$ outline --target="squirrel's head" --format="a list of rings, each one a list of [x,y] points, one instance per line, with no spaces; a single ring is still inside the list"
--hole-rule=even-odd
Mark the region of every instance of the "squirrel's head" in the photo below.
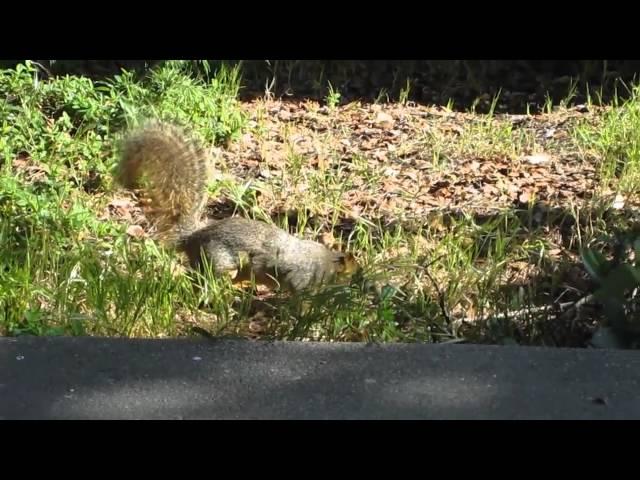
[[[333,259],[335,266],[335,271],[338,277],[349,277],[358,271],[360,267],[358,263],[353,254],[346,252],[335,252]]]

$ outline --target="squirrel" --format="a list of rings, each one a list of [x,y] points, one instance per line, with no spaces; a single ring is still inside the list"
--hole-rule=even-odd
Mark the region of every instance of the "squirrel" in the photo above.
[[[317,242],[298,238],[271,224],[265,222],[238,217],[231,217],[202,224],[200,219],[207,200],[207,187],[211,172],[211,157],[208,151],[182,128],[174,124],[160,121],[150,121],[125,136],[121,148],[117,180],[124,187],[130,189],[142,186],[152,203],[152,215],[159,239],[185,253],[193,270],[202,268],[205,263],[211,265],[216,274],[227,273],[232,275],[234,283],[244,282],[253,278],[258,283],[272,287],[282,286],[291,291],[298,292],[309,288],[316,289],[325,283],[340,282],[351,277],[359,268],[353,254],[334,251]]]

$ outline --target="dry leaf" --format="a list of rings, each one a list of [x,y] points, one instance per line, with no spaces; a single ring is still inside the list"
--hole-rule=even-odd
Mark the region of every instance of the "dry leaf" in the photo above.
[[[375,118],[374,123],[381,127],[385,129],[389,129],[393,128],[395,122],[392,116],[382,111],[377,114]]]
[[[458,125],[450,123],[448,123],[441,126],[442,130],[446,132],[452,132],[458,135],[462,135],[463,131],[464,132],[463,128]]]
[[[554,248],[547,251],[548,256],[551,257],[555,258],[559,257],[562,251],[562,250],[558,248]]]
[[[126,233],[130,236],[136,238],[143,238],[145,235],[144,229],[138,225],[132,225],[127,228]]]
[[[116,199],[111,200],[107,206],[108,210],[113,214],[119,217],[126,219],[131,219],[132,213],[131,213],[134,208],[133,204],[130,200],[126,199],[120,199],[116,198]],[[144,203],[143,199],[141,199],[141,203]]]
[[[551,160],[551,156],[545,153],[539,153],[537,154],[529,155],[522,157],[522,161],[523,160],[531,164],[536,165],[546,163],[550,161]]]
[[[372,156],[377,160],[381,162],[386,163],[388,160],[388,158],[384,152],[378,151],[376,152],[374,152]]]
[[[258,321],[250,321],[248,327],[249,331],[254,334],[261,333],[265,330],[266,327],[264,326],[262,322]]]
[[[525,191],[521,193],[518,198],[521,203],[529,203],[533,196],[532,192],[528,191]]]
[[[618,194],[617,194],[613,202],[612,206],[614,209],[618,209],[618,210],[623,208],[625,204],[625,199],[622,195]]]
[[[485,194],[490,195],[498,193],[498,190],[494,185],[490,184],[484,184],[482,188],[482,189]]]
[[[288,121],[290,120],[292,115],[291,114],[289,111],[285,110],[281,110],[278,114],[278,119],[282,121]]]
[[[319,240],[322,244],[328,247],[332,247],[335,243],[335,239],[332,232],[324,232],[326,233],[321,234]]]

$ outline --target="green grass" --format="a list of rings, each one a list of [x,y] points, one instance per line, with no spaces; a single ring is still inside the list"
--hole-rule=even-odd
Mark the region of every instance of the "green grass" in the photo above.
[[[614,102],[615,107],[609,111],[601,118],[597,130],[591,125],[584,125],[576,129],[576,137],[584,155],[590,155],[599,160],[600,175],[604,183],[614,183],[619,190],[624,193],[632,193],[637,191],[640,184],[640,137],[638,133],[640,129],[640,91],[637,87],[633,87],[631,99],[626,102]]]
[[[239,132],[244,120],[235,103],[238,86],[237,72],[224,71],[207,83],[195,80],[186,75],[181,64],[174,62],[155,72],[144,84],[134,83],[126,72],[109,84],[95,84],[86,78],[66,77],[40,83],[34,82],[33,69],[23,66],[0,73],[0,93],[9,100],[0,106],[2,167],[0,179],[0,259],[0,329],[6,334],[86,334],[140,336],[171,335],[177,333],[176,320],[180,309],[196,310],[200,300],[186,276],[173,274],[170,256],[150,240],[141,241],[128,238],[124,232],[126,225],[102,218],[114,188],[111,174],[117,160],[116,142],[125,127],[145,118],[154,117],[190,122],[202,138],[219,143],[227,141]]]
[[[551,147],[555,155],[576,154],[597,166],[600,190],[593,202],[550,213],[546,221],[540,222],[537,207],[502,209],[484,219],[466,211],[460,214],[434,213],[422,219],[390,224],[365,213],[352,220],[353,229],[341,231],[340,221],[351,216],[345,197],[350,191],[378,186],[386,173],[367,161],[366,153],[355,155],[347,166],[328,146],[324,163],[310,169],[305,155],[297,150],[286,125],[280,130],[286,147],[280,159],[263,158],[265,168],[272,168],[275,174],[241,181],[230,176],[211,185],[210,197],[227,199],[237,214],[275,223],[299,235],[314,238],[330,231],[357,256],[364,269],[350,284],[330,287],[314,296],[255,298],[251,290],[240,290],[209,272],[201,275],[178,267],[179,257],[150,239],[126,235],[130,221],[107,214],[110,200],[123,196],[111,178],[117,159],[117,142],[124,130],[151,116],[189,124],[204,142],[227,146],[249,130],[259,139],[268,139],[267,112],[260,113],[251,127],[236,99],[240,85],[239,71],[226,69],[200,77],[192,75],[188,62],[168,62],[140,82],[126,72],[107,83],[95,83],[83,77],[65,77],[36,82],[30,66],[0,71],[0,116],[0,333],[7,335],[97,335],[161,337],[188,334],[194,324],[216,335],[246,335],[267,338],[363,341],[459,341],[560,345],[584,344],[583,331],[562,323],[542,306],[579,299],[588,292],[580,280],[579,248],[596,242],[612,229],[629,227],[634,219],[623,212],[612,216],[599,196],[611,189],[630,197],[640,186],[640,100],[637,88],[631,98],[571,127],[565,142]],[[491,111],[486,115],[474,115],[459,132],[436,127],[407,143],[432,164],[434,172],[445,172],[455,158],[517,158],[540,148],[534,132],[519,128]],[[273,216],[260,200],[266,198],[290,215]],[[326,100],[332,111],[339,108],[339,93],[330,87]],[[313,140],[329,146],[331,133],[318,132]]]

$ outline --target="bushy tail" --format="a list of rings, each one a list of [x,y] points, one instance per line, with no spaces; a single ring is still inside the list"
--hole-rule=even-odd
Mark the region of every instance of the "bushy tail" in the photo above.
[[[206,191],[211,172],[209,152],[181,128],[164,122],[152,121],[133,131],[122,141],[118,177],[118,181],[126,188],[142,188],[150,204],[146,214],[156,227],[158,237],[169,242],[173,242],[198,228],[207,197]]]

